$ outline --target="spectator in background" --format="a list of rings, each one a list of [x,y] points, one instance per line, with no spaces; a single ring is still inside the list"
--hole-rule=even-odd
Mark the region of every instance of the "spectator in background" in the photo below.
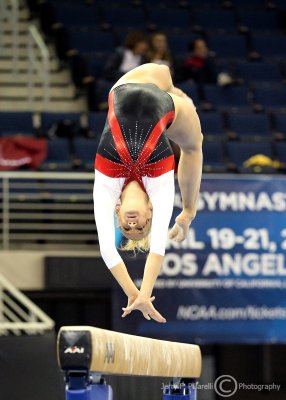
[[[204,87],[205,84],[216,84],[220,86],[226,86],[234,83],[232,77],[226,72],[222,72],[218,73],[214,60],[210,53],[210,51],[205,40],[202,38],[197,38],[191,43],[190,48],[191,52],[190,56],[185,59],[183,66],[183,80],[192,79],[197,85],[198,92],[201,103],[201,107],[206,111],[210,110],[215,106],[208,102],[205,96]]]
[[[220,86],[225,86],[234,83],[232,77],[226,72],[222,72],[218,73],[214,60],[210,53],[210,51],[205,40],[202,38],[197,38],[191,43],[190,48],[191,52],[190,56],[185,59],[183,67],[183,75],[184,79],[191,79],[195,81],[199,86],[199,87],[205,84],[217,84]]]
[[[146,54],[148,49],[148,42],[143,32],[137,31],[129,32],[125,38],[124,47],[118,47],[109,59],[108,59],[104,69],[104,76],[107,80],[114,81],[118,80],[119,78],[132,69],[147,62]]]
[[[170,50],[168,46],[168,42],[166,34],[165,34],[161,32],[156,32],[151,35],[149,42],[149,49],[147,53],[147,56],[148,62],[159,64],[162,64],[167,65],[172,71],[173,63],[173,62]]]
[[[207,45],[205,40],[201,38],[197,38],[191,43],[190,48],[191,52],[190,56],[185,59],[183,67],[183,71],[184,79],[190,79],[194,80],[197,84],[215,84],[217,81],[217,74],[214,62],[211,56]]]

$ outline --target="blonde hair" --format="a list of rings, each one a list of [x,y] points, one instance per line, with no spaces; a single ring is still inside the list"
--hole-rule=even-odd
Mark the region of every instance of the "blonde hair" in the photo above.
[[[147,236],[139,240],[134,240],[128,239],[128,240],[125,244],[120,247],[120,250],[125,251],[133,251],[134,253],[145,252],[149,250],[150,246],[149,240],[149,236],[147,234]]]

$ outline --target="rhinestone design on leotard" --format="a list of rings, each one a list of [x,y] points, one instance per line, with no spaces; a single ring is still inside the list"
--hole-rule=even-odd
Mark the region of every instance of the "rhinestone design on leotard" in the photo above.
[[[172,150],[169,142],[164,133],[167,127],[172,121],[174,117],[174,107],[168,95],[158,89],[154,89],[156,93],[151,93],[151,101],[155,95],[155,100],[154,112],[142,118],[135,118],[141,113],[140,104],[132,105],[132,112],[128,114],[121,112],[121,104],[128,100],[128,93],[122,90],[117,94],[111,93],[109,99],[109,108],[108,119],[101,140],[95,163],[95,167],[108,176],[115,177],[126,177],[125,184],[134,179],[138,181],[143,187],[142,176],[154,177],[152,176],[159,176],[166,171],[174,168],[174,159]],[[127,100],[123,99],[125,94]]]

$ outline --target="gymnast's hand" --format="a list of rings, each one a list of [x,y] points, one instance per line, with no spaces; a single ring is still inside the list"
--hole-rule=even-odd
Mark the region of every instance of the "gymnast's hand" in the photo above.
[[[190,224],[194,218],[194,216],[192,216],[184,210],[176,217],[176,222],[173,227],[170,231],[169,234],[169,238],[175,241],[179,242],[183,241],[186,237],[188,232],[188,229]]]
[[[125,309],[130,307],[134,302],[136,300],[137,296],[131,296],[129,297],[128,298],[128,303],[126,308]],[[122,317],[124,317],[129,314],[130,314],[132,310],[130,311],[125,311],[122,315]]]
[[[141,311],[143,315],[147,320],[151,320],[151,318],[158,322],[163,323],[167,322],[166,321],[166,320],[154,307],[152,303],[155,299],[155,297],[154,296],[150,298],[144,297],[139,294],[136,299],[132,298],[128,298],[128,306],[121,309],[125,312],[121,316],[124,317],[132,312],[132,311],[137,310]]]

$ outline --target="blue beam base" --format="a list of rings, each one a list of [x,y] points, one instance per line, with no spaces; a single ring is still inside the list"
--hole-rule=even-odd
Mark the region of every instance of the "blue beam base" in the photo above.
[[[111,386],[106,384],[95,384],[97,385],[92,385],[84,389],[71,390],[67,388],[66,391],[66,400],[113,400],[113,394]]]
[[[83,389],[79,389],[73,390],[67,388],[66,391],[66,400],[113,400],[113,392],[111,386],[106,384],[95,384]]]
[[[66,374],[66,400],[113,400],[113,392],[111,386],[106,384],[105,380],[100,376],[102,375],[93,374],[88,371],[71,371]]]
[[[82,389],[77,389],[75,390],[66,388],[66,400],[92,400],[91,393],[91,385],[90,387]]]
[[[192,380],[187,383],[182,382],[178,382],[174,383],[172,381],[169,385],[165,385],[163,393],[163,400],[197,400],[197,391],[196,384],[195,380]]]

